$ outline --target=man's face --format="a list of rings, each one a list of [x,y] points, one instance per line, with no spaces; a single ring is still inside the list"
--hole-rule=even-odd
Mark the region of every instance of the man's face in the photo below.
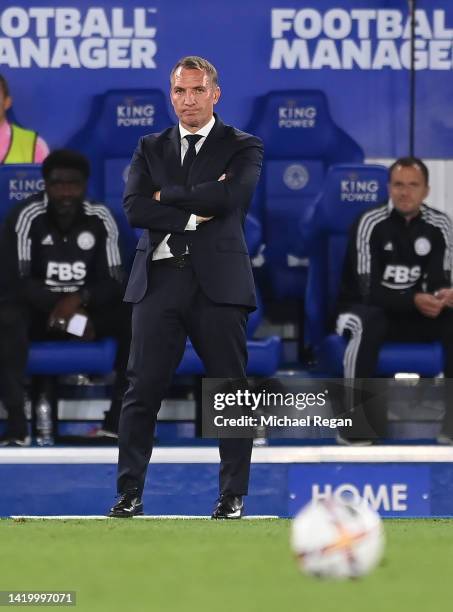
[[[190,69],[179,67],[172,78],[170,95],[172,104],[175,112],[182,126],[189,131],[194,133],[207,124],[213,115],[213,108],[220,96],[220,87],[214,86],[204,71],[196,69]]]
[[[77,213],[81,206],[85,196],[86,190],[86,179],[78,169],[56,168],[51,171],[45,182],[45,186],[51,208],[54,214],[59,227],[63,230],[69,229],[73,222]]]
[[[395,208],[400,214],[409,219],[417,215],[421,206],[429,192],[429,188],[425,181],[424,175],[418,166],[414,165],[409,167],[398,166],[394,169],[390,178],[389,187],[389,193]]]
[[[12,106],[12,100],[10,96],[5,96],[5,94],[2,87],[0,87],[0,125],[6,118],[6,113],[8,109]]]

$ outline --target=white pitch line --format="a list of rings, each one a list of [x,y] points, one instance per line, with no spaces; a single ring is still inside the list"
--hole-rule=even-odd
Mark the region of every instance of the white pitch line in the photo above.
[[[9,518],[16,520],[24,519],[25,520],[109,520],[118,521],[118,519],[101,515],[63,515],[59,516],[47,515],[13,515]],[[211,518],[210,516],[186,515],[145,515],[133,517],[134,520],[164,520],[168,519],[175,520],[207,520]],[[249,516],[245,516],[240,520],[258,520],[277,519],[281,517],[274,515],[251,515]]]

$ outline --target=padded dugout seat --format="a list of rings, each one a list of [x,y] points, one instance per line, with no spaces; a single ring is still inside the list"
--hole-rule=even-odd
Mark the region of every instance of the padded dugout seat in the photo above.
[[[42,177],[40,164],[5,164],[0,166],[0,223],[3,223],[4,220],[11,208],[23,201],[31,195],[44,189],[44,181]]]
[[[26,373],[34,375],[61,375],[81,373],[86,374],[106,375],[112,373],[116,354],[116,341],[111,338],[105,338],[94,342],[87,342],[67,340],[62,342],[46,341],[31,343]]]
[[[324,190],[315,203],[309,225],[302,223],[301,230],[310,251],[310,263],[307,283],[305,316],[308,339],[315,352],[319,369],[332,377],[343,376],[343,358],[347,343],[346,339],[336,334],[329,334],[329,327],[333,322],[350,226],[358,216],[371,207],[387,201],[388,169],[382,166],[374,165],[336,165],[329,169],[325,182]],[[391,376],[398,372],[414,372],[427,377],[437,376],[443,369],[444,356],[441,343],[392,343],[384,343],[379,355],[377,376]]]
[[[103,375],[112,372],[116,353],[116,342],[109,337],[95,342],[85,342],[68,340],[64,342],[31,342],[27,368],[28,375],[53,375],[82,373]],[[44,185],[39,164],[22,164],[18,165],[0,165],[0,223],[3,223],[5,217],[11,208],[34,193],[43,189]]]
[[[126,268],[131,265],[136,243],[136,234],[129,225],[122,206],[123,194],[132,155],[140,138],[146,134],[162,131],[174,123],[168,112],[166,97],[162,91],[155,89],[132,89],[128,90],[108,90],[104,94],[94,97],[91,111],[86,124],[67,145],[81,152],[89,159],[91,167],[91,176],[89,186],[89,194],[96,199],[107,204],[112,211],[120,232],[120,244]]]
[[[314,202],[323,188],[324,180],[328,167],[334,163],[348,162],[361,163],[365,156],[360,146],[332,120],[326,95],[320,90],[288,90],[283,91],[272,91],[258,100],[254,112],[254,117],[247,130],[263,139],[265,154],[262,180],[251,210],[263,224],[266,264],[272,289],[272,295],[277,298],[303,297],[305,290],[307,248],[299,232],[299,222],[308,223]]]

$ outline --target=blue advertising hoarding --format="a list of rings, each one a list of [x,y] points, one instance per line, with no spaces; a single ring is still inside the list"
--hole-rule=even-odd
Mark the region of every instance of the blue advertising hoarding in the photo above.
[[[167,92],[169,71],[179,57],[189,54],[204,55],[218,67],[223,94],[218,109],[225,121],[245,129],[252,118],[256,99],[272,90],[320,89],[326,93],[334,120],[362,146],[367,157],[393,157],[407,153],[409,126],[410,25],[408,0],[318,0],[314,2],[298,2],[283,0],[233,0],[221,8],[205,0],[182,3],[177,0],[127,0],[120,7],[106,1],[70,0],[64,3],[46,0],[27,0],[20,3],[5,0],[0,9],[0,70],[10,83],[14,99],[13,115],[22,125],[37,129],[52,147],[65,145],[86,124],[94,97],[110,89],[157,88]],[[450,109],[453,90],[452,70],[453,4],[447,0],[418,0],[416,19],[416,153],[423,157],[452,158],[453,116]]]
[[[356,463],[327,462],[323,463],[252,463],[251,486],[246,502],[247,516],[264,515],[293,517],[308,501],[330,495],[355,499],[359,496],[363,497],[385,518],[429,518],[453,516],[453,462],[439,463],[364,463],[360,461]],[[32,457],[2,457],[0,463],[0,479],[11,483],[0,500],[0,517],[21,514],[51,515],[58,514],[102,515],[109,506],[113,493],[116,458],[112,449],[104,451],[112,456],[99,464],[99,454],[95,462],[88,451],[79,460],[64,459],[60,462],[49,455],[38,461]],[[216,495],[217,462],[161,462],[154,460],[152,466],[152,478],[148,480],[144,493],[145,506],[148,513],[158,515],[205,515]],[[55,453],[71,453],[74,449],[56,449]]]
[[[431,470],[428,464],[350,464],[331,463],[316,465],[293,464],[289,467],[288,474],[289,496],[289,515],[294,515],[303,506],[311,500],[319,500],[331,497],[356,501],[360,498],[366,499],[373,508],[383,516],[402,517],[427,516],[431,515]]]

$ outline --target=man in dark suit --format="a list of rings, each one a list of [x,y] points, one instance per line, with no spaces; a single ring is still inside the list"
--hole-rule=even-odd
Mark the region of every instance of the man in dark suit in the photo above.
[[[131,226],[145,229],[139,242],[124,300],[133,303],[132,339],[128,373],[130,385],[123,402],[119,436],[118,490],[120,498],[110,512],[111,517],[127,517],[143,514],[142,494],[148,464],[151,457],[154,427],[161,402],[184,352],[186,337],[190,338],[205,367],[207,377],[242,379],[247,374],[246,326],[248,315],[256,307],[253,277],[243,229],[244,219],[261,171],[263,147],[259,139],[224,124],[212,111],[220,96],[216,69],[206,60],[194,56],[181,59],[171,72],[171,101],[180,124],[161,132],[141,138],[132,160],[124,198],[124,207]],[[219,444],[220,458],[220,495],[211,518],[241,518],[243,510],[242,496],[247,494],[252,446],[252,439],[222,439]]]

